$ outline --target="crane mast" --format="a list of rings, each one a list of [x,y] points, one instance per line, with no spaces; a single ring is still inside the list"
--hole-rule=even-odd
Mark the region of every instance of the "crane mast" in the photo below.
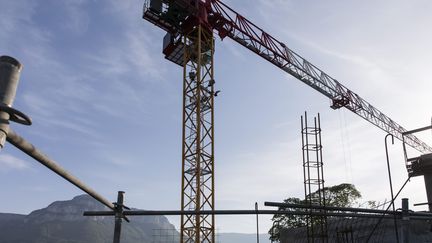
[[[182,151],[183,155],[182,162],[182,185],[181,210],[193,210],[197,211],[206,210],[214,210],[214,142],[213,138],[214,134],[213,123],[214,119],[214,99],[213,58],[214,48],[213,35],[212,31],[199,24],[188,32],[184,34],[182,42],[188,50],[184,52],[183,65],[183,142]],[[215,242],[214,221],[214,215],[181,215],[181,242]]]
[[[380,111],[354,92],[350,90],[335,79],[290,49],[282,42],[278,40],[219,0],[145,0],[143,18],[167,32],[163,42],[163,51],[165,58],[183,67],[183,129],[182,162],[182,183],[181,210],[214,210],[214,95],[214,66],[213,62],[214,48],[214,34],[218,34],[222,40],[227,37],[235,41],[329,98],[332,103],[331,108],[336,109],[344,107],[386,132],[391,134],[421,153],[427,153],[432,152],[432,148],[412,134],[402,136],[407,130]],[[181,216],[181,242],[195,243],[204,242],[215,242],[214,221],[214,215],[202,215]],[[407,170],[412,165],[407,164]]]
[[[164,37],[163,52],[167,59],[183,67],[183,126],[182,135],[183,139],[182,148],[182,178],[181,211],[197,211],[196,215],[181,215],[180,242],[195,243],[207,242],[211,243],[215,242],[215,220],[213,215],[197,213],[203,210],[214,210],[214,129],[213,125],[214,119],[214,67],[213,63],[214,47],[213,29],[208,21],[208,9],[209,5],[202,1],[147,1],[144,13],[144,18],[166,30],[168,34]]]

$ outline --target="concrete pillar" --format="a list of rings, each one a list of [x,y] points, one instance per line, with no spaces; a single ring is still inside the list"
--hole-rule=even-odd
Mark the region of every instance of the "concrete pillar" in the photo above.
[[[11,57],[7,56],[0,56],[0,105],[7,106],[11,107],[15,98],[17,88],[19,81],[20,73],[23,66],[17,60]],[[4,147],[9,129],[9,114],[6,112],[0,110],[0,149]]]

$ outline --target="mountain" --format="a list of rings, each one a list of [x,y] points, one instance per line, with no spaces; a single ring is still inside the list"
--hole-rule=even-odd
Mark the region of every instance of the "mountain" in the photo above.
[[[114,220],[112,216],[100,217],[83,217],[83,211],[105,211],[109,209],[87,195],[80,195],[68,201],[57,201],[42,209],[33,211],[28,215],[10,214],[0,213],[0,243],[99,243],[112,242],[114,225]],[[166,217],[160,216],[148,216],[144,217],[134,217],[130,223],[123,223],[122,228],[122,234],[121,243],[152,242],[153,232],[154,229],[164,229],[170,231],[175,232],[174,226],[170,224]]]
[[[4,213],[0,213],[0,243],[101,243],[112,242],[114,226],[114,219],[112,216],[92,217],[83,217],[83,211],[106,211],[109,209],[88,195],[81,195],[67,201],[58,201],[51,203],[48,207],[34,211],[27,215]],[[178,242],[178,232],[165,216],[138,216],[136,217],[130,217],[131,223],[124,222],[122,226],[121,243],[150,243],[155,242],[174,243]],[[217,243],[247,243],[256,242],[256,234],[221,233],[217,235]],[[262,234],[260,237],[260,243],[269,243],[268,235]]]

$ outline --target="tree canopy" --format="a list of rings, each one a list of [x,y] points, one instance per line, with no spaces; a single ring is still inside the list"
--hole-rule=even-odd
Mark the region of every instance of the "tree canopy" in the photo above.
[[[361,193],[357,190],[353,184],[344,183],[329,187],[325,187],[322,189],[326,202],[326,206],[343,207],[351,207],[356,204],[357,200],[361,199]],[[307,216],[301,215],[274,215],[272,219],[273,225],[269,231],[270,236],[270,240],[275,241],[279,241],[280,236],[280,232],[284,229],[290,228],[294,228],[306,226],[306,222]],[[294,197],[291,197],[284,200],[285,203],[297,204],[301,204],[308,205],[310,201]],[[316,191],[307,196],[306,194],[306,198],[314,198],[318,195],[320,191]],[[296,209],[289,209],[279,208],[279,210],[293,211]]]

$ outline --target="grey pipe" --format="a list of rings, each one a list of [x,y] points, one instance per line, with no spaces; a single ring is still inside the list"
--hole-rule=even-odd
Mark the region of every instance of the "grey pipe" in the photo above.
[[[322,210],[337,211],[347,211],[352,212],[373,213],[384,213],[388,214],[389,213],[384,210],[375,209],[361,208],[340,207],[326,206],[314,205],[310,205],[294,204],[289,203],[269,202],[265,202],[265,206],[277,207],[282,208],[287,208],[308,209]]]
[[[169,215],[173,216],[178,215],[195,215],[199,214],[204,215],[257,215],[255,214],[264,215],[302,215],[323,216],[346,217],[369,218],[382,218],[393,219],[393,212],[389,210],[388,214],[384,215],[377,213],[357,213],[349,212],[345,213],[341,212],[309,212],[297,210],[292,211],[276,210],[213,210],[191,211],[169,210],[127,210],[123,211],[123,215],[128,216],[146,216]],[[82,215],[87,216],[115,216],[117,212],[113,211],[87,211]],[[411,217],[414,217],[418,220],[432,220],[432,214],[420,213],[414,213],[416,212],[407,214]],[[394,213],[400,218],[402,213],[398,211]]]
[[[392,140],[391,139],[393,146],[394,144],[394,136],[390,133],[385,136],[385,145],[386,159],[388,172],[389,182],[390,191],[392,200],[391,201],[393,212],[395,212],[394,196],[393,189],[391,173],[389,158],[388,149],[387,138],[390,136]],[[396,215],[394,215],[394,226],[397,243],[399,243],[399,237],[398,228]]]
[[[74,185],[88,194],[109,208],[115,210],[114,205],[95,191],[83,183],[78,178],[71,174],[54,161],[44,154],[33,145],[17,134],[11,129],[9,129],[9,133],[7,135],[7,141],[13,145],[51,170]]]
[[[212,210],[190,211],[181,211],[173,210],[163,211],[131,210],[129,211],[125,211],[122,213],[126,216],[145,216],[168,215],[211,215],[209,214],[216,215],[272,215],[276,214],[283,215],[305,215],[324,216],[349,217],[359,217],[378,218],[383,215],[377,214],[369,214],[347,213],[317,212],[295,211],[271,210]],[[87,211],[82,215],[87,216],[115,216],[115,212],[111,211]],[[392,216],[387,216],[385,217],[392,218]],[[432,220],[432,216],[428,218]]]
[[[15,98],[17,88],[19,81],[20,73],[22,69],[22,64],[14,58],[7,56],[0,56],[0,106],[11,107]],[[0,149],[3,148],[6,141],[9,130],[9,121],[10,117],[9,113],[5,112],[0,109]]]
[[[408,200],[407,198],[402,198],[402,243],[409,243],[409,227],[410,221],[409,223],[410,217]]]

